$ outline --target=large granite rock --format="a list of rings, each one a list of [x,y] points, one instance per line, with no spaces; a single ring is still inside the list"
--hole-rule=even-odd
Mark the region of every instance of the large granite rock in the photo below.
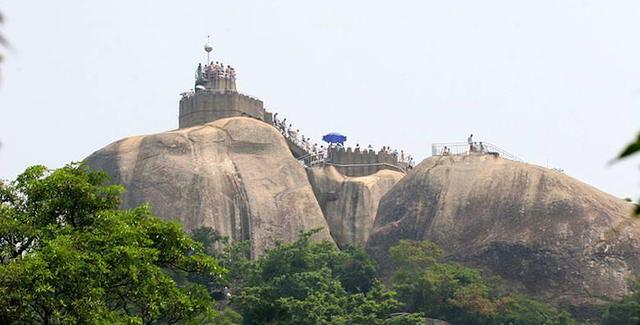
[[[385,193],[404,176],[404,173],[390,170],[382,170],[371,175],[359,177],[348,177],[343,175],[332,166],[307,168],[307,173],[317,199],[328,223],[332,237],[340,247],[354,246],[363,247],[366,242],[373,224],[380,200]]]
[[[127,208],[134,207],[146,202],[151,203],[154,213],[168,219],[177,219],[188,229],[204,226],[210,226],[234,240],[252,240],[254,254],[259,254],[276,240],[291,241],[296,239],[299,231],[322,228],[317,238],[331,240],[328,228],[302,166],[292,156],[283,137],[272,127],[260,121],[248,118],[229,118],[215,121],[204,125],[151,135],[132,137],[115,142],[95,152],[86,160],[91,168],[105,170],[115,182],[128,188],[123,198],[123,206]]]
[[[382,199],[367,248],[379,260],[388,267],[387,249],[401,239],[433,241],[442,247],[447,257],[470,266],[485,268],[505,278],[513,287],[546,301],[575,308],[573,312],[588,311],[590,305],[604,302],[608,298],[616,298],[628,292],[627,280],[640,270],[640,221],[630,217],[630,204],[556,171],[491,156],[450,156],[427,158],[405,177]]]

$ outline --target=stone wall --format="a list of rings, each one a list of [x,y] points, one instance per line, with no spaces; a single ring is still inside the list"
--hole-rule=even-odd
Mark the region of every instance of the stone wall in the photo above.
[[[398,161],[397,155],[386,152],[376,152],[372,150],[362,150],[359,148],[352,149],[352,148],[335,147],[330,149],[328,154],[329,164],[333,165],[339,172],[346,176],[355,177],[370,175],[375,173],[380,170],[387,169],[404,172],[405,168]]]
[[[180,100],[179,111],[179,128],[192,127],[190,126],[201,125],[222,118],[243,116],[252,117],[260,120],[264,120],[265,116],[264,106],[262,101],[236,92],[225,92],[200,91],[190,96],[185,96]]]

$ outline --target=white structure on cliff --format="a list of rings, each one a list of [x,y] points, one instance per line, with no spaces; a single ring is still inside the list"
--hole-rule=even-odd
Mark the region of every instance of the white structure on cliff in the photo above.
[[[339,172],[347,176],[364,176],[373,174],[380,170],[388,169],[405,172],[412,167],[412,163],[405,161],[403,152],[400,158],[398,152],[392,152],[384,149],[377,152],[369,149],[337,147],[333,146],[326,148],[315,145],[284,119],[278,121],[273,114],[265,110],[263,102],[258,99],[238,92],[236,85],[236,71],[233,67],[211,59],[212,46],[208,42],[203,46],[208,58],[205,63],[199,63],[196,69],[194,90],[183,93],[179,105],[179,128],[185,128],[205,124],[222,118],[235,117],[250,117],[267,123],[277,128],[285,138],[294,157],[307,167],[318,164],[334,166]]]
[[[240,93],[236,90],[236,72],[234,68],[219,62],[210,61],[210,54],[213,48],[208,42],[203,48],[207,53],[207,62],[198,64],[196,70],[194,91],[182,93],[182,97],[179,106],[179,129],[207,123],[221,118],[241,116],[252,117],[266,122],[271,123],[271,114],[265,111],[263,101]]]

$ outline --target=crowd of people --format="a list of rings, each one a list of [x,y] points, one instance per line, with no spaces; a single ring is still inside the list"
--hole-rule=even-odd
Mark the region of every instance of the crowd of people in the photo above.
[[[235,69],[229,65],[225,65],[222,63],[216,61],[209,64],[206,64],[203,68],[202,64],[199,64],[196,73],[196,77],[198,80],[205,79],[228,79],[235,80],[236,76]]]
[[[468,141],[469,147],[469,151],[470,153],[474,152],[479,153],[485,153],[486,151],[486,149],[483,143],[484,142],[474,142],[473,139],[473,134],[471,134],[468,138],[467,143]]]
[[[467,152],[465,147],[464,153],[487,153],[487,148],[483,142],[478,142],[473,140],[473,133],[467,138],[468,150]],[[450,146],[445,146],[441,149],[440,154],[444,156],[452,155],[451,148]],[[456,146],[458,150],[452,154],[463,154],[461,146]]]
[[[327,148],[323,145],[319,145],[316,143],[312,143],[310,138],[302,134],[299,129],[293,127],[292,123],[288,123],[286,117],[281,120],[278,117],[278,113],[275,113],[273,117],[273,124],[282,134],[284,136],[292,142],[303,149],[312,156],[312,160],[323,160],[327,158]]]
[[[280,119],[278,117],[278,113],[275,113],[273,117],[273,125],[289,140],[309,153],[309,161],[322,161],[328,158],[328,152],[334,149],[344,148],[343,143],[331,143],[326,146],[311,142],[311,139],[302,134],[299,129],[295,128],[292,124],[288,122],[286,118]],[[409,154],[405,154],[403,150],[398,151],[387,146],[383,146],[379,152],[392,155],[396,157],[399,163],[405,164],[408,167],[413,167],[414,163],[413,157]],[[358,151],[375,151],[372,145],[368,145],[366,149],[361,149],[360,145],[356,143],[355,150]]]

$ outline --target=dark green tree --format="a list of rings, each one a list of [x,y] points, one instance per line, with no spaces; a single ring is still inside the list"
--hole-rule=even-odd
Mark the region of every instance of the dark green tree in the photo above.
[[[241,315],[232,309],[227,307],[218,313],[214,318],[211,324],[220,325],[238,325],[242,324],[242,319]]]
[[[191,237],[195,240],[201,243],[204,247],[206,252],[210,255],[216,255],[217,251],[215,245],[218,244],[225,244],[228,242],[228,238],[222,236],[214,229],[210,227],[202,226],[191,231]]]
[[[441,263],[442,251],[433,243],[426,241],[412,241],[402,240],[390,249],[390,255],[397,268],[392,280],[394,288],[398,293],[398,299],[407,306],[408,311],[422,313],[428,317],[445,320],[457,324],[570,324],[574,323],[568,314],[522,296],[504,295],[498,294],[495,289],[485,282],[479,270],[469,268],[453,263]]]
[[[635,280],[631,282],[631,287],[632,293],[624,297],[619,301],[614,302],[608,305],[604,314],[602,324],[607,325],[619,324],[623,325],[628,324],[634,324],[635,325],[640,324],[640,275]]]
[[[422,318],[416,315],[394,314],[400,311],[401,304],[394,298],[395,293],[384,290],[379,282],[375,280],[375,265],[368,256],[358,249],[352,249],[341,251],[329,242],[315,243],[311,241],[312,231],[301,235],[300,239],[292,243],[286,244],[279,243],[254,263],[254,269],[244,281],[244,285],[237,295],[232,296],[232,303],[242,315],[244,324],[410,324],[421,324]]]
[[[137,324],[206,322],[214,316],[212,301],[203,287],[188,282],[178,285],[168,274],[200,274],[213,278],[224,277],[224,269],[219,266],[214,258],[205,254],[202,246],[185,234],[178,223],[163,221],[153,215],[147,205],[129,210],[119,210],[119,196],[123,190],[120,186],[105,186],[106,174],[90,171],[83,164],[71,164],[56,170],[50,170],[42,166],[30,167],[14,181],[0,184],[0,324],[73,324],[118,323]]]

